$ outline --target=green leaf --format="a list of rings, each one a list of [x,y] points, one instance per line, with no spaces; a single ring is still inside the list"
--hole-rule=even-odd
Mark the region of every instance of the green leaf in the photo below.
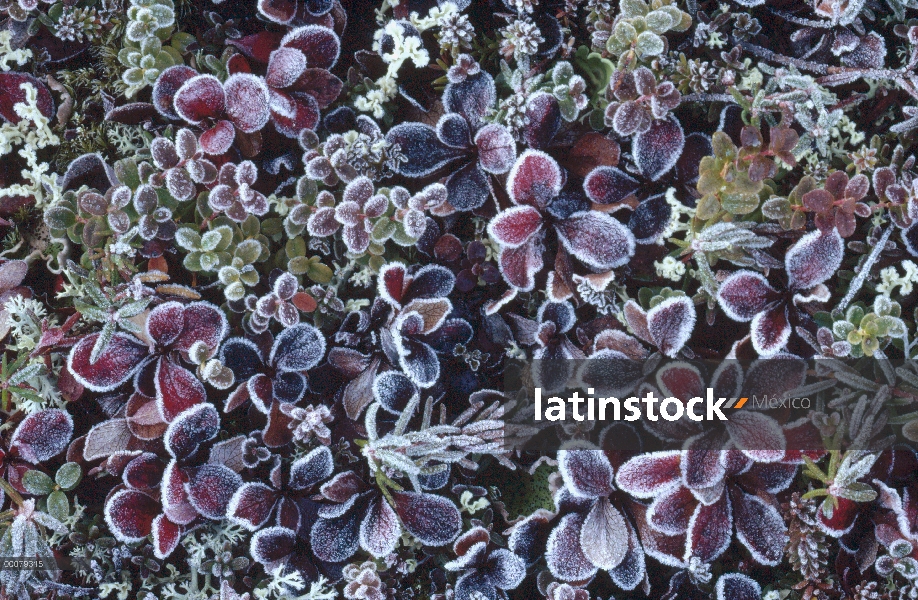
[[[234,256],[240,258],[244,264],[252,264],[257,260],[261,253],[262,248],[260,243],[256,240],[252,239],[248,239],[243,241],[237,245],[234,252]]]
[[[658,35],[650,31],[643,31],[637,38],[635,49],[639,56],[643,59],[649,57],[661,55],[665,49],[665,44],[662,38]]]
[[[319,262],[311,262],[305,274],[314,282],[325,285],[331,281],[333,274],[332,270],[327,266]]]
[[[113,337],[115,330],[115,324],[111,322],[106,322],[93,347],[90,358],[90,363],[93,364],[98,361]]]
[[[62,522],[69,517],[70,510],[69,501],[65,493],[59,490],[56,490],[49,495],[47,499],[47,512],[53,517]]]
[[[201,236],[200,248],[206,252],[210,252],[216,250],[221,241],[221,233],[216,230],[212,230],[205,233]]]
[[[297,256],[290,259],[287,266],[288,270],[295,275],[303,275],[309,270],[311,263],[305,256]]]
[[[191,227],[183,227],[178,229],[175,235],[175,241],[179,246],[188,251],[200,250],[202,242],[200,234]]]
[[[23,487],[31,494],[36,495],[48,495],[54,488],[54,481],[47,475],[41,471],[33,470],[29,470],[23,475],[22,480]]]
[[[68,208],[61,206],[55,206],[48,209],[44,215],[45,221],[52,230],[65,230],[73,226],[76,222],[76,215]]]
[[[59,486],[65,490],[70,490],[76,487],[79,483],[82,477],[82,471],[80,465],[74,462],[68,462],[61,466],[55,475],[55,480]]]
[[[397,223],[387,218],[382,218],[377,220],[371,233],[371,237],[374,241],[383,242],[390,238],[397,228]]]

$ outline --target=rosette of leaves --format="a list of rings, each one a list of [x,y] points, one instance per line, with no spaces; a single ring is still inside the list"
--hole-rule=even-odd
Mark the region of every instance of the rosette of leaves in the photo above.
[[[233,256],[229,250],[234,238],[232,228],[227,225],[219,225],[202,234],[198,233],[193,226],[183,227],[177,230],[175,239],[178,246],[188,252],[183,262],[185,268],[193,272],[211,272],[218,271],[220,267],[231,263]]]
[[[83,246],[85,250],[81,262],[85,268],[92,268],[87,259],[93,250],[99,250],[107,247],[112,237],[126,233],[138,216],[131,205],[132,195],[130,188],[122,185],[109,188],[104,195],[95,190],[84,187],[77,191],[70,190],[65,192],[60,202],[46,209],[44,217],[53,237],[66,238],[75,244]]]
[[[764,187],[763,180],[754,181],[751,177],[748,166],[741,159],[741,152],[725,132],[715,132],[712,137],[713,156],[703,157],[699,166],[699,177],[697,188],[702,197],[697,201],[696,218],[705,221],[713,219],[724,212],[737,216],[749,214],[760,205],[760,193]]]
[[[126,46],[119,53],[118,57],[120,62],[128,68],[123,74],[122,79],[128,87],[124,95],[129,98],[145,87],[154,83],[162,71],[176,64],[181,64],[181,55],[170,46],[164,46],[159,38],[152,36],[144,39],[135,45],[125,42]]]
[[[824,487],[815,487],[802,496],[803,499],[823,498],[818,515],[830,535],[834,535],[837,523],[836,512],[842,513],[837,517],[853,520],[853,516],[857,514],[856,503],[869,503],[877,498],[877,493],[869,483],[860,480],[867,478],[878,458],[878,454],[855,450],[849,450],[843,454],[836,449],[829,453],[830,459],[825,471],[805,455],[802,455],[805,465],[803,473],[812,480],[822,483]]]
[[[850,356],[857,358],[864,356],[871,357],[892,338],[903,338],[907,333],[906,323],[901,319],[901,305],[883,295],[878,295],[874,300],[872,311],[868,312],[863,303],[857,302],[851,305],[843,316],[833,320],[831,330],[836,339],[850,343]]]
[[[67,462],[58,469],[53,478],[42,471],[33,469],[25,472],[22,479],[22,484],[29,493],[38,496],[46,496],[38,507],[60,521],[64,521],[70,515],[70,504],[66,493],[74,489],[80,482],[82,478],[82,470],[79,464],[72,462]]]
[[[645,62],[654,57],[662,55],[667,49],[667,43],[663,35],[669,31],[684,32],[691,26],[692,20],[689,14],[679,9],[674,0],[653,0],[649,3],[639,0],[621,0],[620,5],[620,14],[606,43],[606,50],[618,57],[618,67],[633,68],[640,62]]]
[[[574,121],[582,110],[588,106],[589,100],[586,94],[586,82],[582,76],[575,74],[571,63],[564,61],[560,61],[554,67],[551,75],[552,93],[558,101],[562,118],[569,122]]]
[[[225,286],[224,293],[228,300],[240,300],[245,296],[245,287],[254,287],[261,277],[254,263],[266,261],[270,255],[269,242],[266,236],[261,233],[260,220],[256,217],[251,215],[241,223],[234,233],[234,250],[229,264],[219,268],[218,275],[221,283]]]
[[[12,397],[19,396],[31,401],[40,403],[44,401],[28,383],[31,378],[41,375],[45,367],[39,363],[28,364],[29,356],[28,352],[24,352],[11,363],[8,362],[6,352],[0,358],[0,405],[4,411],[9,411]]]
[[[119,300],[114,297],[110,297],[91,281],[84,288],[88,295],[89,302],[79,298],[74,299],[74,307],[82,316],[84,320],[102,323],[103,327],[96,341],[91,354],[91,360],[96,362],[118,329],[135,335],[141,331],[141,327],[131,319],[144,312],[152,298],[144,298],[137,300],[133,300],[129,297]]]
[[[802,229],[806,222],[806,215],[803,204],[803,196],[817,188],[818,184],[812,176],[804,176],[786,197],[778,196],[773,196],[762,204],[762,214],[767,218],[777,221],[784,230]]]
[[[315,282],[323,285],[327,284],[332,280],[333,272],[328,266],[322,263],[320,257],[316,256],[307,257],[307,246],[305,240],[301,237],[293,237],[286,242],[283,253],[277,254],[277,263],[280,268],[284,268],[294,275],[305,275]],[[376,258],[381,260],[381,256]]]

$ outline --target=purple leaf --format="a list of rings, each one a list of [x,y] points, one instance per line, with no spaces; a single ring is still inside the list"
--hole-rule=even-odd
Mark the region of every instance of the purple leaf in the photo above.
[[[534,276],[541,271],[544,265],[543,260],[543,251],[539,240],[532,239],[518,248],[505,248],[501,249],[498,262],[501,273],[506,281],[512,286],[521,291],[531,291],[535,285]]]
[[[330,449],[325,446],[319,446],[308,454],[294,462],[290,467],[289,488],[296,490],[304,490],[310,488],[322,480],[332,475],[334,468],[334,462]]]
[[[325,354],[326,343],[324,335],[312,325],[302,323],[286,329],[279,334],[272,348],[269,361],[279,371],[303,371],[315,367]]]
[[[496,91],[493,79],[487,72],[481,71],[459,83],[449,83],[443,91],[443,104],[447,112],[458,113],[464,116],[475,131],[480,127],[481,119],[494,104],[496,100]]]
[[[492,239],[498,242],[501,247],[516,248],[528,241],[533,235],[541,229],[543,221],[541,214],[538,210],[530,206],[515,206],[500,213],[493,218],[488,226],[488,233]]]
[[[526,150],[517,160],[510,172],[507,182],[507,191],[514,203],[518,205],[529,205],[543,210],[556,195],[560,192],[563,182],[561,170],[556,161],[551,157],[543,152],[535,150]]]
[[[10,441],[10,448],[16,448],[20,456],[27,461],[36,464],[47,460],[63,452],[69,443],[73,433],[73,421],[70,415],[61,409],[46,409],[29,415],[18,425]]]
[[[560,240],[568,252],[583,263],[596,269],[607,270],[624,265],[633,256],[635,249],[635,241],[630,231],[618,221],[607,214],[594,211],[583,211],[574,215],[555,225]]]
[[[449,176],[445,182],[448,202],[456,209],[462,211],[474,210],[484,205],[490,195],[491,190],[487,173],[482,169],[478,162],[473,161],[467,164]]]
[[[162,419],[166,422],[171,422],[182,412],[206,400],[206,391],[203,385],[195,375],[176,362],[174,358],[168,355],[160,358],[157,363],[154,382],[156,391],[156,399]]]
[[[765,277],[758,273],[743,270],[732,274],[721,284],[717,294],[718,303],[727,316],[736,321],[749,322],[770,303],[778,299],[778,292],[771,287]]]
[[[260,482],[251,482],[244,484],[235,491],[227,507],[227,516],[231,521],[244,527],[250,531],[256,531],[267,522],[276,503],[280,496],[275,490]]]
[[[275,526],[260,530],[252,536],[250,544],[250,554],[255,561],[267,566],[278,562],[284,559],[294,551],[296,544],[296,536],[295,532],[287,528]]]
[[[547,541],[545,553],[546,562],[551,574],[559,579],[567,581],[582,581],[591,577],[596,572],[597,568],[584,553],[580,541],[580,537],[584,516],[574,513],[563,517],[552,531]]]
[[[775,354],[785,346],[791,334],[791,328],[787,316],[787,307],[783,304],[778,304],[756,315],[753,319],[751,325],[751,335],[753,347],[762,357],[769,357]]]
[[[733,524],[733,518],[729,499],[724,492],[715,504],[707,505],[699,503],[691,517],[687,534],[685,557],[696,556],[705,562],[711,562],[726,551],[731,539]]]
[[[245,133],[252,133],[261,129],[266,125],[271,116],[269,104],[270,100],[268,88],[263,79],[257,76],[246,73],[237,73],[229,77],[224,84],[226,103],[226,113],[238,129]]]
[[[626,492],[638,498],[652,498],[680,479],[681,475],[680,466],[682,454],[677,451],[666,451],[664,452],[651,452],[636,456],[630,459],[619,468],[616,479],[617,486]]]
[[[151,533],[153,520],[160,513],[160,507],[158,502],[143,492],[132,490],[124,489],[117,492],[106,501],[104,512],[105,520],[114,536],[121,542],[130,543],[141,541]]]
[[[439,139],[435,130],[429,126],[418,123],[401,123],[390,129],[386,137],[388,143],[399,146],[401,152],[408,160],[399,163],[395,167],[398,173],[404,176],[414,178],[425,177],[437,171],[456,159],[465,155],[465,151],[446,146]]]
[[[83,337],[72,349],[68,357],[68,368],[78,382],[89,390],[99,392],[111,391],[126,381],[135,372],[149,352],[148,348],[135,338],[123,334],[117,333],[110,340],[102,354],[95,363],[89,361],[99,334],[93,334]]]
[[[447,499],[433,494],[413,492],[394,492],[395,510],[407,531],[425,545],[434,546],[441,546],[453,541],[461,533],[462,521],[461,516],[457,508]]]
[[[786,446],[786,440],[781,426],[771,417],[761,412],[749,411],[743,411],[731,414],[730,419],[725,425],[735,446],[747,456],[755,461],[765,463],[778,461],[784,458]]]
[[[474,141],[477,148],[481,167],[488,173],[501,174],[506,173],[512,167],[516,157],[516,144],[510,132],[504,126],[497,124],[487,124],[476,133]]]
[[[199,75],[189,79],[179,88],[174,97],[174,108],[179,116],[190,123],[197,124],[207,118],[212,118],[222,114],[226,107],[226,97],[223,86],[217,78],[211,75]]]
[[[401,297],[401,302],[407,303],[417,299],[429,299],[447,297],[455,286],[455,277],[449,269],[438,265],[427,265],[416,271],[414,275],[407,284]]]
[[[548,147],[554,137],[560,129],[562,121],[560,106],[556,98],[552,94],[541,92],[530,97],[527,103],[526,112],[527,122],[523,132],[525,141],[529,147],[540,150]]]
[[[180,526],[172,521],[164,514],[160,514],[154,520],[152,524],[151,531],[153,539],[154,555],[160,559],[164,559],[172,553],[178,545],[181,538],[182,531]]]
[[[696,320],[696,313],[694,305],[690,297],[670,297],[648,311],[647,316],[647,324],[648,330],[654,341],[662,353],[671,358],[675,357],[691,336]]]
[[[649,523],[656,530],[664,534],[672,536],[681,534],[687,531],[692,512],[697,502],[691,491],[683,486],[676,485],[671,487],[666,491],[655,498],[654,502],[649,507],[646,516]]]
[[[170,424],[164,436],[165,447],[174,458],[186,458],[192,456],[198,449],[201,444],[214,438],[218,434],[220,423],[219,413],[211,403],[202,403],[188,409],[179,415]]]
[[[447,113],[441,117],[436,126],[436,133],[441,142],[451,147],[459,149],[467,149],[471,147],[472,143],[472,134],[468,122],[462,115],[455,113]]]
[[[331,562],[342,562],[352,557],[359,547],[359,532],[360,522],[355,510],[350,510],[335,518],[319,518],[314,524],[310,532],[310,543],[314,554],[321,560]]]
[[[833,276],[841,265],[844,254],[844,242],[835,228],[827,232],[814,231],[805,235],[786,252],[785,261],[789,288],[796,290],[806,290],[823,282]]]
[[[669,227],[672,220],[672,209],[665,196],[661,194],[646,199],[641,202],[631,216],[628,225],[638,244],[653,244],[658,242],[660,238]]]
[[[571,492],[578,497],[595,498],[611,494],[614,489],[613,482],[614,474],[613,469],[607,457],[599,450],[564,450],[558,454],[558,467],[565,484]]]
[[[721,576],[716,583],[716,596],[717,600],[761,600],[761,587],[756,581],[746,575],[735,573],[728,573]]]
[[[783,551],[788,538],[786,526],[779,511],[773,506],[756,496],[739,492],[735,504],[737,537],[751,553],[753,558],[759,563],[770,566],[775,566],[780,562],[783,556]]]
[[[122,479],[127,486],[136,489],[146,490],[155,488],[159,485],[162,479],[166,464],[155,454],[150,452],[146,452],[128,462],[122,474]]]
[[[600,166],[590,172],[584,181],[584,191],[591,201],[598,204],[617,204],[639,189],[639,182],[616,167]]]
[[[202,515],[208,518],[216,520],[225,518],[228,506],[236,491],[243,483],[241,477],[229,468],[222,465],[206,464],[195,470],[190,480],[186,485],[186,492],[192,506]]]
[[[305,55],[309,68],[329,69],[336,64],[340,51],[340,40],[333,30],[319,25],[308,25],[291,30],[281,41],[281,46],[297,49]]]
[[[682,128],[678,120],[670,114],[666,119],[654,121],[649,129],[645,132],[636,134],[632,144],[632,152],[636,163],[642,174],[652,181],[656,181],[674,167],[684,147],[685,139]]]
[[[418,392],[417,386],[405,375],[398,371],[388,371],[377,375],[373,385],[373,395],[375,400],[379,402],[383,408],[394,414],[400,414],[411,400]]]
[[[184,65],[177,65],[168,68],[161,73],[155,83],[152,92],[152,103],[158,112],[169,119],[177,119],[181,118],[174,108],[174,97],[185,82],[197,75],[197,71]]]
[[[391,554],[396,548],[402,529],[395,512],[389,504],[381,497],[374,501],[360,525],[359,534],[359,543],[362,548],[377,558],[384,558]]]

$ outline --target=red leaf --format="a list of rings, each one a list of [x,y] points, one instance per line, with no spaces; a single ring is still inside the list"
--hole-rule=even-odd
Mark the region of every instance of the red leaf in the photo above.
[[[329,28],[317,25],[307,25],[290,31],[281,41],[282,46],[298,49],[305,55],[309,68],[315,68],[330,69],[337,61],[340,50],[340,42],[337,35]]]
[[[234,494],[227,507],[227,518],[251,531],[255,531],[267,522],[279,497],[277,492],[265,484],[258,482],[244,483]]]
[[[224,120],[220,120],[211,128],[203,132],[199,138],[199,142],[202,150],[207,154],[214,156],[226,153],[232,145],[235,138],[235,128],[231,122]]]
[[[750,271],[738,271],[727,278],[721,285],[718,291],[717,299],[722,309],[731,319],[738,321],[750,321],[771,302],[777,300],[778,294],[761,274]]]
[[[73,421],[69,414],[59,409],[46,409],[30,415],[18,425],[10,441],[10,449],[15,448],[20,456],[27,461],[36,464],[49,459],[63,452],[69,443],[73,433]]]
[[[117,492],[106,501],[104,513],[106,522],[114,535],[118,540],[127,543],[139,542],[151,533],[153,521],[160,511],[160,506],[155,500],[146,494],[138,491],[125,489]]]
[[[507,186],[508,193],[515,204],[533,206],[543,210],[548,204],[560,191],[563,183],[562,174],[560,168],[553,158],[543,152],[535,150],[526,150],[517,160],[508,177]]]
[[[533,235],[541,229],[543,220],[540,211],[530,206],[517,206],[503,211],[493,218],[488,226],[488,234],[503,247],[516,248],[528,241]]]
[[[152,102],[157,111],[164,116],[171,119],[178,119],[179,115],[175,112],[174,103],[174,97],[185,82],[197,75],[197,71],[185,65],[177,65],[168,68],[160,74],[155,83],[152,92]]]
[[[686,557],[696,556],[705,562],[711,562],[723,553],[729,545],[732,536],[733,520],[731,505],[728,497],[725,493],[720,496],[718,501],[711,505],[707,505],[699,503],[691,518],[686,543]]]
[[[227,513],[227,508],[235,492],[242,484],[242,479],[238,474],[223,465],[205,464],[194,471],[190,481],[186,485],[186,491],[190,502],[199,513],[208,518],[218,520],[223,519]]]
[[[223,86],[217,78],[211,75],[198,75],[188,80],[179,88],[174,97],[174,108],[180,117],[191,123],[197,124],[207,118],[217,117],[223,113],[226,107],[226,97]]]
[[[272,52],[279,44],[284,35],[279,32],[262,31],[258,33],[240,38],[234,39],[228,39],[227,43],[236,47],[246,56],[262,63],[267,63]]]
[[[0,72],[0,115],[7,121],[15,125],[22,119],[14,110],[15,103],[25,103],[26,95],[25,91],[20,86],[27,83],[37,90],[37,105],[41,113],[46,117],[50,118],[54,116],[54,102],[50,92],[42,82],[30,74],[15,72]]]
[[[159,515],[154,520],[152,524],[152,530],[154,551],[154,555],[160,559],[164,559],[170,555],[178,545],[181,538],[181,527],[175,523],[168,519],[167,515]]]
[[[632,151],[637,165],[643,174],[652,181],[656,181],[675,166],[685,144],[685,137],[680,123],[673,115],[669,115],[666,119],[653,121],[651,127],[645,132],[636,134],[632,143]]]
[[[593,211],[584,211],[575,214],[555,224],[559,239],[570,254],[588,266],[602,270],[607,270],[624,265],[635,252],[635,241],[631,232],[617,220],[606,214]]]
[[[95,364],[90,361],[91,354],[99,334],[93,334],[83,337],[72,349],[68,357],[68,366],[75,379],[86,388],[96,392],[111,391],[127,380],[135,372],[149,352],[147,347],[136,339],[116,332]]]

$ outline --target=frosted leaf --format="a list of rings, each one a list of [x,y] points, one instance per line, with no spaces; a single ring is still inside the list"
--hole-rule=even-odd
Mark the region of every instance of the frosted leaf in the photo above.
[[[689,439],[686,443],[686,450],[681,463],[682,483],[693,491],[711,489],[722,482],[727,470],[719,459],[724,447],[724,440],[721,432],[715,430],[701,433]]]
[[[401,297],[400,302],[406,303],[416,299],[425,299],[447,297],[455,285],[455,277],[449,269],[438,265],[427,265],[416,271],[407,284]]]
[[[531,206],[515,206],[501,212],[491,220],[488,226],[488,235],[503,247],[514,248],[518,247],[530,239],[542,226],[543,220],[540,212]]]
[[[491,191],[489,178],[487,174],[478,163],[473,161],[467,164],[449,176],[445,183],[448,193],[448,202],[456,209],[462,211],[472,210],[481,207],[489,198]]]
[[[397,350],[399,354],[399,364],[403,370],[418,387],[426,388],[434,385],[439,378],[440,371],[439,360],[433,349],[425,343],[399,335],[395,339]],[[410,313],[422,323],[424,321],[415,313]]]
[[[858,503],[848,499],[840,497],[835,497],[838,502],[838,506],[833,509],[831,517],[827,517],[823,510],[817,511],[817,521],[819,528],[827,534],[833,537],[838,538],[850,532],[854,525],[860,509]],[[903,521],[908,521],[899,515],[900,528]]]
[[[127,449],[131,440],[132,436],[125,419],[118,418],[104,421],[94,426],[87,434],[83,450],[83,459],[87,461],[93,461]]]
[[[167,188],[172,197],[180,201],[186,201],[194,197],[197,190],[195,185],[187,172],[183,169],[174,169],[167,171],[165,179]]]
[[[312,487],[320,481],[329,477],[333,473],[334,462],[330,449],[325,446],[319,446],[304,457],[296,460],[290,467],[289,488],[296,490],[304,490]]]
[[[284,559],[294,551],[296,544],[296,533],[288,528],[274,526],[266,528],[257,532],[252,536],[250,544],[250,554],[255,561],[265,565],[272,565]]]
[[[268,89],[263,79],[254,75],[246,73],[238,73],[229,77],[224,84],[226,95],[226,113],[237,127],[244,133],[252,133],[264,127],[270,118],[269,97]]]
[[[373,395],[375,400],[379,402],[384,409],[394,414],[399,414],[418,393],[418,387],[405,375],[397,371],[387,371],[376,376],[373,386]]]
[[[543,152],[535,150],[526,150],[517,160],[511,170],[507,180],[507,189],[508,193],[515,204],[532,206],[543,210],[556,195],[560,192],[563,182],[561,170],[556,161],[551,157]]]
[[[135,489],[148,490],[157,487],[161,481],[166,464],[155,454],[150,452],[146,452],[131,460],[126,466],[122,474],[122,479],[127,486]]]
[[[68,369],[79,384],[92,391],[101,392],[113,390],[132,376],[148,354],[148,348],[137,339],[117,332],[111,339],[100,357],[93,363],[90,359],[93,349],[100,334],[91,334],[82,338],[72,349],[68,357]]]
[[[196,376],[178,363],[170,356],[166,355],[160,358],[156,366],[154,382],[156,393],[156,401],[163,421],[171,423],[181,412],[206,400],[206,392],[203,385]]]
[[[600,204],[617,204],[639,189],[639,182],[616,167],[601,166],[594,169],[587,175],[583,185],[586,195],[592,202]]]
[[[504,126],[497,124],[488,124],[481,128],[475,135],[475,143],[477,147],[480,166],[489,173],[502,174],[510,170],[516,157],[516,144],[510,132]]]
[[[283,24],[288,24],[296,17],[298,1],[294,0],[257,0],[257,6],[258,12],[267,19],[276,23]]]
[[[535,275],[541,271],[544,265],[541,240],[532,239],[517,248],[507,248],[501,249],[498,261],[499,270],[507,283],[521,291],[531,291],[535,285]]]
[[[662,120],[655,120],[647,131],[635,135],[632,145],[632,153],[636,163],[642,174],[652,181],[656,181],[674,167],[680,156],[685,144],[685,137],[680,123],[672,114]]]
[[[385,138],[389,144],[397,145],[408,160],[396,164],[394,168],[398,174],[414,178],[425,177],[432,174],[458,158],[465,156],[465,151],[447,146],[440,141],[435,130],[431,127],[418,123],[401,123],[390,129]]]
[[[580,541],[580,535],[584,517],[576,513],[564,516],[553,529],[546,544],[545,557],[548,568],[556,578],[566,581],[583,581],[593,576],[596,572],[597,568],[584,553]]]
[[[720,306],[727,316],[736,321],[749,322],[770,303],[778,299],[779,295],[777,291],[773,289],[763,275],[758,273],[744,270],[732,274],[723,282],[718,290],[717,299]]]
[[[380,297],[387,302],[395,307],[400,308],[405,287],[409,279],[406,266],[402,263],[396,262],[391,262],[383,266],[380,270],[378,276],[378,292]]]
[[[655,343],[663,354],[671,358],[675,357],[692,335],[696,319],[695,305],[689,297],[673,297],[665,300],[647,312],[647,324],[648,330]]]
[[[10,448],[16,448],[22,458],[34,464],[45,461],[63,452],[69,443],[73,433],[73,421],[69,414],[59,409],[46,409],[36,413],[32,414],[25,418],[17,427],[10,441]]]
[[[558,467],[566,485],[573,494],[580,497],[593,498],[609,495],[613,490],[613,470],[607,457],[600,450],[564,450],[559,453],[558,460]]]
[[[626,521],[628,532],[628,550],[621,562],[613,569],[608,572],[616,586],[626,590],[634,590],[643,580],[646,572],[644,552],[636,531],[632,525]]]
[[[340,48],[340,41],[334,31],[326,27],[315,25],[308,25],[291,30],[281,39],[281,46],[293,48],[301,51],[305,55],[309,68],[316,68],[329,69],[335,65],[339,56]]]
[[[197,124],[206,118],[211,118],[222,114],[226,107],[226,96],[224,92],[224,87],[217,78],[211,75],[198,75],[184,82],[175,94],[174,99],[174,108],[179,116],[190,123]]]
[[[173,522],[184,525],[192,522],[199,517],[199,513],[189,502],[185,488],[185,484],[189,479],[184,470],[177,465],[176,461],[172,460],[167,466],[163,476],[163,481],[160,487],[160,497],[163,511]]]
[[[312,325],[302,323],[286,329],[279,334],[275,341],[268,361],[279,371],[304,371],[312,368],[321,360],[325,353],[326,343],[324,335]]]
[[[402,532],[401,525],[395,512],[385,499],[380,497],[374,501],[360,525],[359,532],[359,542],[361,547],[376,558],[384,558],[394,552]]]
[[[762,595],[760,585],[754,580],[746,575],[735,573],[728,573],[721,576],[718,580],[715,587],[717,600],[761,600]],[[735,0],[742,4],[751,6],[765,3],[764,0]]]
[[[733,518],[730,500],[725,492],[716,503],[709,505],[699,503],[691,517],[686,538],[685,560],[692,556],[696,556],[704,562],[710,562],[724,553],[730,544],[733,526]]]
[[[307,231],[312,235],[318,237],[326,237],[332,235],[340,228],[341,224],[336,218],[336,211],[334,207],[321,207],[310,216],[307,222]]]
[[[627,553],[629,532],[624,518],[618,510],[611,505],[607,497],[602,497],[597,500],[586,517],[581,528],[580,543],[584,555],[597,567],[604,570],[609,570],[621,563]]]
[[[799,290],[805,290],[825,281],[834,275],[841,265],[844,254],[844,242],[835,228],[826,232],[814,231],[805,235],[787,251],[785,258],[785,264],[788,275],[788,285],[790,289]]]
[[[280,496],[275,490],[260,482],[244,483],[234,494],[227,507],[227,518],[250,531],[256,531],[268,521],[276,503]]]
[[[104,511],[104,518],[114,536],[120,541],[126,543],[132,543],[141,541],[151,533],[153,520],[160,512],[159,504],[152,498],[143,492],[132,490],[124,489],[117,492],[106,501]]]
[[[523,130],[523,137],[528,147],[536,149],[545,149],[549,147],[554,137],[560,129],[562,122],[561,108],[557,99],[551,94],[544,92],[538,92],[528,99],[526,109],[526,124]]]
[[[783,556],[783,551],[788,539],[787,527],[779,511],[773,506],[756,496],[739,492],[739,497],[734,508],[737,533],[737,537],[750,552],[753,558],[760,564],[771,566],[778,565]]]
[[[174,458],[186,458],[191,456],[196,452],[201,444],[214,438],[218,434],[220,423],[219,413],[211,403],[202,403],[187,409],[171,422],[164,436],[165,447]]]
[[[681,485],[675,485],[668,488],[658,496],[654,500],[647,510],[646,517],[649,524],[657,531],[666,535],[674,536],[685,533],[688,527],[693,507],[697,503],[691,491]]]
[[[110,187],[120,184],[112,167],[108,165],[99,153],[86,153],[72,160],[69,164],[59,184],[62,192],[69,189],[78,190],[82,185],[101,190],[106,190]]]
[[[320,109],[326,108],[338,98],[343,88],[343,82],[338,78],[325,69],[313,68],[306,68],[295,83],[294,88],[300,98],[304,93],[314,99]]]
[[[198,342],[202,342],[211,353],[215,352],[228,332],[228,324],[224,313],[216,306],[208,302],[199,301],[186,305],[182,314],[183,320],[183,326],[182,333],[172,345],[173,349],[180,351],[187,359],[187,352]]]
[[[784,458],[786,446],[786,441],[781,426],[771,417],[761,412],[749,411],[739,411],[730,416],[729,421],[725,425],[735,446],[750,458],[756,461],[765,463],[778,461]]]
[[[150,143],[150,151],[155,165],[161,169],[168,169],[174,167],[179,161],[179,157],[176,151],[176,148],[172,141],[163,137],[158,137]]]
[[[13,124],[20,123],[21,117],[14,110],[15,104],[26,103],[26,93],[21,86],[26,83],[36,89],[36,104],[40,112],[46,117],[50,118],[54,116],[55,109],[53,97],[43,82],[28,73],[8,72],[0,72],[0,117]]]
[[[179,115],[175,111],[173,101],[176,93],[186,81],[194,77],[198,74],[194,69],[184,65],[177,65],[165,69],[158,77],[153,87],[152,94],[152,102],[157,111],[164,116],[171,119],[178,119]]]
[[[243,483],[241,477],[236,473],[223,465],[205,464],[194,471],[190,481],[186,485],[186,492],[192,506],[202,515],[210,519],[219,520],[225,518],[228,505],[235,492]]]
[[[319,518],[314,524],[310,532],[310,544],[316,557],[323,561],[334,562],[343,562],[355,554],[359,546],[359,530],[360,524],[359,515],[353,510],[351,506],[347,506],[343,513],[335,518]]]
[[[472,134],[468,122],[463,116],[456,113],[447,113],[440,118],[436,126],[436,133],[441,142],[454,148],[465,149],[469,148],[472,144]]]
[[[200,142],[201,148],[206,154],[214,156],[226,153],[232,145],[235,138],[235,128],[231,122],[224,120],[220,120],[211,128],[203,132],[200,137]]]
[[[638,244],[648,244],[657,243],[669,227],[672,220],[672,208],[662,193],[642,201],[630,217],[628,225]]]
[[[463,81],[455,84],[449,83],[443,91],[443,104],[447,111],[462,114],[476,131],[480,126],[482,118],[494,104],[496,100],[496,88],[492,77],[487,72],[481,71],[475,75],[468,77]]]
[[[856,47],[842,58],[842,64],[847,67],[851,67],[865,69],[883,69],[887,52],[885,40],[878,33],[870,31],[867,35],[860,39]]]
[[[461,533],[462,521],[459,511],[452,502],[443,497],[428,493],[410,492],[393,492],[393,497],[395,504],[394,508],[407,531],[424,545],[433,546],[441,546],[451,542]]]
[[[624,265],[635,252],[635,240],[631,232],[618,221],[607,214],[594,211],[582,211],[554,225],[559,239],[570,254],[588,266],[602,270],[607,270]]]
[[[164,559],[170,555],[178,545],[181,538],[181,527],[173,522],[165,515],[161,514],[155,518],[152,524],[152,531],[154,554],[158,559]]]
[[[681,452],[676,451],[649,452],[632,458],[619,468],[616,478],[617,486],[634,497],[641,498],[650,498],[656,496],[680,478],[680,472]]]
[[[300,50],[282,46],[272,53],[269,61],[265,78],[266,83],[271,87],[284,88],[292,86],[307,67],[307,58]]]
[[[783,304],[778,304],[756,315],[753,319],[751,325],[751,336],[753,347],[762,357],[771,357],[784,347],[790,337],[791,329],[787,315],[787,307]]]

